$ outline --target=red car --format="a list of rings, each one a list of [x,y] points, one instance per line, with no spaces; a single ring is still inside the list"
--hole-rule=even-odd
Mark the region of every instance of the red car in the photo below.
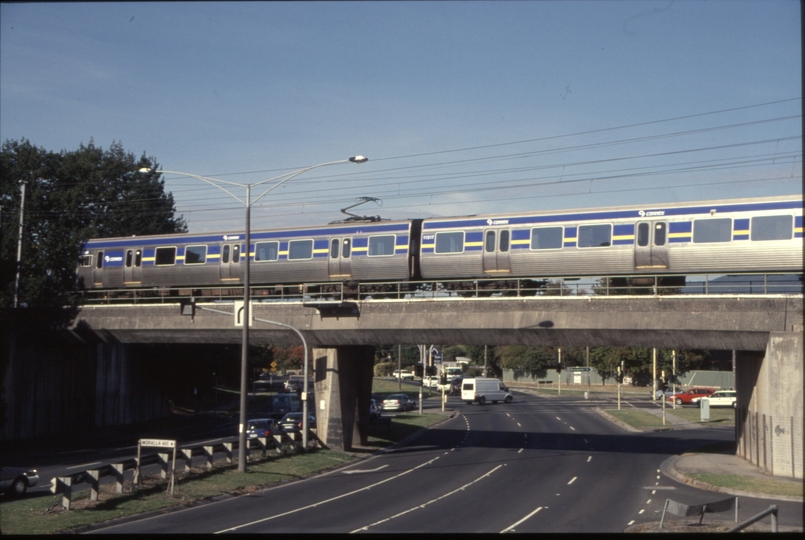
[[[687,404],[691,404],[693,399],[705,397],[709,396],[715,392],[715,389],[709,388],[694,388],[681,393],[674,394],[668,397],[668,401],[674,402],[678,405]]]

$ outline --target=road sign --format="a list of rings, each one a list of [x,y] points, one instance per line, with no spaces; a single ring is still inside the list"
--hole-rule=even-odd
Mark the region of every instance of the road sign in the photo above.
[[[243,316],[244,306],[245,302],[241,300],[234,300],[234,323],[235,327],[243,327]],[[250,302],[249,308],[249,328],[253,327],[253,313],[253,303]]]
[[[175,448],[176,444],[176,440],[169,440],[147,439],[140,439],[139,442],[140,446],[157,447],[171,448]]]

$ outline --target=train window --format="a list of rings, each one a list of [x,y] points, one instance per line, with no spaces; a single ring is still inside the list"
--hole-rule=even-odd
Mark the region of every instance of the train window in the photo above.
[[[491,230],[486,232],[485,239],[485,252],[491,253],[495,251],[495,241],[496,231]]]
[[[131,250],[127,250],[126,254],[125,265],[126,267],[130,267],[132,266],[133,256],[133,251]]]
[[[655,224],[654,241],[654,246],[664,246],[666,242],[666,238],[667,224],[663,222]]]
[[[84,255],[81,257],[81,261],[80,263],[82,267],[91,267],[92,265],[92,255]]]
[[[96,268],[102,268],[103,266],[103,251],[99,251],[95,254],[97,255],[96,264]]]
[[[297,240],[289,242],[289,248],[288,259],[294,260],[305,259],[311,259],[313,251],[313,242],[312,238],[307,240]]]
[[[136,250],[135,255],[134,266],[136,267],[140,267],[142,262],[142,254],[141,250]]]
[[[334,259],[338,258],[339,254],[339,240],[337,239],[332,239],[331,241],[330,252],[330,258]]]
[[[507,252],[509,249],[509,238],[510,230],[501,230],[500,233],[499,252]]]
[[[394,255],[395,247],[395,235],[384,235],[382,236],[369,236],[368,256],[390,256]]]
[[[351,239],[347,238],[343,240],[342,249],[342,258],[349,258],[351,254]]]
[[[176,252],[176,247],[160,247],[156,248],[155,255],[155,265],[159,266],[162,265],[171,265],[175,264]]]
[[[637,243],[639,247],[644,247],[648,246],[649,240],[649,224],[644,222],[638,224],[637,239]]]
[[[240,262],[240,245],[235,243],[232,247],[232,264],[236,264]]]
[[[279,242],[261,242],[255,244],[255,261],[274,261],[278,260]]]
[[[464,232],[444,232],[442,233],[436,233],[435,246],[435,253],[462,253],[464,250]]]
[[[577,247],[581,248],[602,247],[607,247],[611,245],[611,232],[612,226],[609,224],[604,224],[600,225],[581,225],[578,229]]]
[[[731,241],[732,235],[732,218],[720,218],[718,219],[704,219],[694,220],[693,225],[693,243],[710,243],[727,242]]]
[[[228,245],[224,245],[223,247],[221,259],[222,263],[229,263],[230,253],[230,246]]]
[[[776,216],[757,216],[752,218],[751,223],[751,241],[786,240],[791,239],[793,235],[793,216],[789,215],[778,215]]]
[[[206,262],[207,246],[205,245],[200,245],[198,246],[190,246],[186,247],[185,252],[185,264],[202,264]]]
[[[558,249],[562,248],[563,242],[563,227],[546,227],[542,228],[533,228],[531,231],[531,250],[554,249]]]

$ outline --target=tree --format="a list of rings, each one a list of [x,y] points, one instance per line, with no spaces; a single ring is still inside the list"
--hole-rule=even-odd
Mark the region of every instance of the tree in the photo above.
[[[124,150],[120,142],[113,142],[107,151],[92,142],[74,151],[51,152],[35,146],[24,139],[19,141],[6,140],[0,151],[0,205],[3,209],[2,232],[0,239],[0,254],[3,264],[0,270],[0,306],[7,307],[13,304],[17,243],[17,225],[21,202],[20,181],[26,181],[26,193],[21,263],[20,306],[62,306],[74,304],[78,287],[75,272],[82,243],[89,238],[157,234],[187,231],[184,219],[175,217],[175,205],[172,195],[164,191],[164,183],[157,174],[142,174],[137,171],[143,167],[159,169],[155,158],[144,155],[138,158]]]
[[[557,353],[555,348],[551,347],[523,346],[505,346],[501,347],[501,357],[500,366],[504,369],[512,369],[515,379],[526,377],[537,379],[545,378],[548,370],[556,367]]]

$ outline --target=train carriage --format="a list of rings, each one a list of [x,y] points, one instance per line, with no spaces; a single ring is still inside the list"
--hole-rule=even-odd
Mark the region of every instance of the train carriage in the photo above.
[[[578,211],[524,213],[456,218],[423,219],[420,264],[422,279],[440,279],[530,277],[566,275],[599,275],[676,274],[709,272],[802,271],[802,197],[785,196],[756,199],[740,199],[690,203],[677,203],[654,207],[628,207],[596,208]]]
[[[361,222],[322,226],[252,231],[250,239],[250,283],[267,285],[293,283],[360,281],[407,281],[413,277],[415,269],[415,253],[409,247],[419,236],[418,221],[387,221],[383,222]],[[243,279],[245,252],[245,236],[242,231],[213,234],[180,234],[88,240],[83,247],[78,276],[86,289],[165,288],[240,285]]]

